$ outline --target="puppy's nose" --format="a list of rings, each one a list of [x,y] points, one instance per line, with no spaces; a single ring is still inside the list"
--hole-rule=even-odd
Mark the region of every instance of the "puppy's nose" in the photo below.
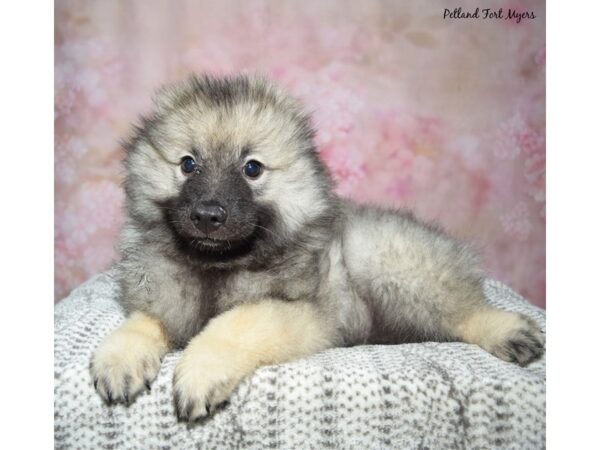
[[[194,209],[191,214],[191,219],[197,228],[207,234],[208,234],[218,229],[226,221],[227,215],[227,211],[220,205],[213,203],[205,203],[207,204],[202,204]]]

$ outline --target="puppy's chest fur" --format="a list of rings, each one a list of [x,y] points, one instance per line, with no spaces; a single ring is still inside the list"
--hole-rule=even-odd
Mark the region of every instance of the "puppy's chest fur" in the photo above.
[[[246,270],[197,270],[181,267],[171,273],[171,282],[159,286],[156,282],[165,281],[165,274],[150,282],[153,294],[146,309],[150,312],[161,318],[170,338],[176,346],[183,346],[204,327],[211,318],[238,305],[268,298],[274,298],[287,301],[293,301],[301,299],[314,298],[318,285],[314,268],[304,267],[300,270],[284,270],[255,272]]]

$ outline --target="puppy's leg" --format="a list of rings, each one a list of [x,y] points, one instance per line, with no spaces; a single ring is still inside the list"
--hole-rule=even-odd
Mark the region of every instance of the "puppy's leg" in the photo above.
[[[369,342],[400,343],[410,341],[462,341],[476,344],[501,359],[524,365],[543,355],[544,335],[532,320],[520,314],[502,311],[488,306],[483,290],[483,275],[472,252],[466,247],[433,228],[422,225],[410,216],[375,210],[359,210],[348,224],[344,244],[345,260],[353,286],[370,307],[373,324]]]
[[[124,324],[109,335],[100,345],[92,357],[90,369],[94,385],[97,391],[109,404],[113,402],[123,402],[127,404],[139,393],[145,388],[150,390],[150,384],[156,376],[160,367],[161,360],[169,348],[168,340],[159,320],[140,312],[134,312]]]
[[[214,407],[228,399],[231,393],[240,381],[260,366],[284,362],[315,353],[332,345],[328,326],[322,319],[315,306],[306,302],[297,302],[291,303],[269,299],[256,303],[241,305],[212,319],[201,333],[191,340],[184,352],[175,370],[174,381],[174,401],[178,417],[183,420],[194,421],[208,414]]]

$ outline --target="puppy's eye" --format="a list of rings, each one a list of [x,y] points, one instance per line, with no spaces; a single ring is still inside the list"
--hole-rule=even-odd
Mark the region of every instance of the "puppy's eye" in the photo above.
[[[243,170],[244,173],[247,177],[255,179],[259,177],[261,175],[263,167],[261,163],[257,161],[253,160],[250,160],[244,165]]]
[[[187,156],[182,159],[181,164],[181,168],[184,173],[189,174],[195,171],[197,167],[197,164],[193,158],[189,156]]]

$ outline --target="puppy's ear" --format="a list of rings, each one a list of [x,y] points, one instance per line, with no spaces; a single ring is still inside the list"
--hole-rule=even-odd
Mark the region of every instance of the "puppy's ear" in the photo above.
[[[153,101],[159,113],[172,111],[193,100],[195,93],[195,87],[198,85],[199,81],[196,76],[192,75],[186,80],[182,82],[170,85],[164,86],[158,89],[153,97]]]

